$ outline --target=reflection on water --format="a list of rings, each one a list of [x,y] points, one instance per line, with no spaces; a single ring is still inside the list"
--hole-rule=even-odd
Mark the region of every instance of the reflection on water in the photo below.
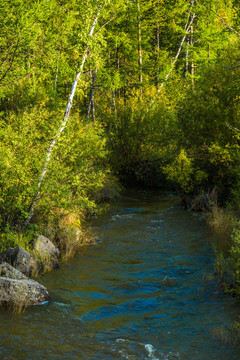
[[[213,253],[209,244],[211,236],[200,217],[185,211],[179,206],[177,198],[152,191],[133,190],[129,192],[114,204],[108,213],[95,221],[94,226],[101,241],[95,246],[88,247],[83,255],[77,256],[59,270],[44,276],[39,280],[51,291],[53,301],[47,306],[29,308],[23,315],[15,315],[0,311],[0,359],[86,359],[175,360],[240,360],[240,348],[233,334],[232,321],[239,319],[240,307],[234,300],[219,293],[213,274]]]

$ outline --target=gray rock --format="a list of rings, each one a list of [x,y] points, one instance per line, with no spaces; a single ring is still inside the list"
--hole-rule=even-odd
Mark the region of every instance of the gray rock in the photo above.
[[[45,287],[37,282],[29,279],[19,280],[4,277],[0,277],[0,306],[11,306],[22,307],[32,305],[36,305],[50,300],[50,297]]]
[[[11,265],[26,275],[29,276],[30,272],[30,256],[29,252],[25,250],[20,246],[19,246],[15,248],[10,248],[6,250],[0,254],[0,263],[5,262],[9,263]]]
[[[20,272],[6,263],[0,265],[0,306],[12,306],[18,308],[20,308],[31,305],[36,305],[50,300],[49,294],[46,288],[42,285],[35,281],[29,279],[24,275]]]
[[[26,276],[18,270],[13,267],[7,263],[4,263],[0,264],[0,277],[4,277],[17,280],[24,280],[28,279],[27,276]]]
[[[59,267],[58,257],[60,256],[60,253],[56,246],[47,238],[42,235],[38,235],[37,239],[34,245],[33,252],[35,260],[37,261],[39,265],[38,266],[44,270],[52,270],[50,269],[55,268]]]
[[[60,253],[59,251],[53,243],[47,238],[42,235],[38,235],[37,239],[34,245],[34,250],[38,252],[43,256],[48,256],[53,257],[51,256],[59,257]]]

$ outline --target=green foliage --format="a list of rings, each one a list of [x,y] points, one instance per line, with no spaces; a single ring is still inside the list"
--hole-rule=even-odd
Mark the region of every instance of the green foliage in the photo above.
[[[14,248],[18,246],[20,246],[28,251],[30,250],[30,243],[33,237],[34,232],[31,230],[26,231],[22,233],[23,232],[19,232],[11,231],[8,226],[6,226],[3,231],[0,235],[0,252],[4,251],[6,249],[11,247]]]
[[[174,151],[175,145],[173,139],[170,144],[169,141],[173,136],[175,131],[176,118],[174,106],[172,102],[168,100],[166,96],[162,96],[162,101],[155,107],[147,112],[146,109],[147,104],[143,101],[139,102],[138,91],[136,96],[129,96],[128,102],[124,107],[120,107],[117,113],[117,117],[111,115],[107,117],[105,112],[100,115],[105,126],[108,140],[107,144],[110,151],[111,162],[114,170],[125,182],[138,181],[147,185],[160,185],[164,178],[161,166],[172,151]],[[147,99],[152,96],[156,96],[156,90],[152,87],[151,89],[147,89],[145,95]]]
[[[81,2],[77,0],[25,2],[15,0],[8,4],[5,0],[0,0],[0,18],[1,22],[0,49],[0,213],[1,249],[21,243],[27,245],[30,235],[19,234],[38,189],[38,179],[42,172],[49,144],[59,128],[73,81],[84,54],[88,48],[88,55],[74,100],[74,105],[70,120],[60,137],[52,153],[46,175],[43,181],[35,215],[31,222],[35,224],[48,223],[69,213],[83,214],[99,212],[101,202],[110,198],[116,191],[116,180],[111,173],[111,169],[124,181],[138,182],[153,186],[173,186],[182,192],[209,192],[215,188],[222,203],[231,200],[232,208],[239,213],[240,157],[240,126],[239,39],[225,27],[217,13],[231,26],[239,28],[238,3],[230,0],[206,1],[196,2],[192,10],[196,16],[170,80],[161,88],[179,47],[189,13],[190,3],[183,0],[131,0],[105,0]],[[94,91],[95,122],[86,122],[89,89],[92,85],[91,70],[97,67],[98,71]],[[232,274],[237,273],[238,263],[238,237],[236,233],[230,255]],[[100,5],[101,9],[93,38],[88,37],[92,22]],[[140,67],[140,48],[142,57],[142,64]],[[144,77],[140,82],[140,71]]]
[[[164,167],[164,172],[169,180],[170,180],[182,190],[187,193],[193,191],[194,187],[200,183],[207,178],[207,175],[204,171],[194,168],[192,159],[188,157],[184,149],[182,149],[179,154],[174,160],[172,164],[169,164]]]
[[[42,105],[18,115],[12,114],[5,118],[0,129],[1,144],[0,149],[0,167],[1,171],[0,188],[0,205],[1,229],[4,230],[8,225],[11,230],[19,230],[28,212],[37,189],[38,178],[42,170],[47,149],[52,135],[55,131],[56,125],[62,115],[59,111],[53,111]],[[101,127],[96,124],[83,124],[79,119],[77,112],[63,136],[55,149],[49,171],[44,181],[38,209],[39,217],[43,218],[60,208],[71,209],[71,207],[83,209],[90,212],[98,210],[94,200],[110,177],[106,159],[105,140]]]
[[[231,240],[230,244],[229,251],[225,253],[218,249],[217,254],[217,258],[215,266],[217,272],[220,277],[223,286],[225,291],[230,294],[240,298],[240,224],[237,220],[234,225],[233,231],[231,236]]]
[[[179,143],[194,164],[194,171],[204,171],[208,176],[207,185],[204,176],[199,185],[213,187],[217,186],[220,197],[226,200],[230,195],[231,189],[234,189],[239,183],[239,136],[238,131],[234,128],[239,128],[239,119],[238,115],[239,107],[238,97],[239,89],[239,78],[237,74],[226,69],[226,63],[236,64],[239,52],[238,44],[234,42],[234,44],[230,44],[217,63],[213,65],[203,66],[202,71],[201,78],[195,82],[195,90],[189,89],[184,100],[180,103],[179,120],[179,124],[181,136]],[[228,53],[232,54],[231,58]]]
[[[69,126],[59,141],[56,148],[50,165],[48,174],[42,190],[43,194],[40,201],[39,206],[41,213],[48,213],[56,209],[63,208],[68,210],[72,208],[85,210],[89,212],[95,212],[99,209],[95,200],[110,177],[110,174],[107,163],[107,152],[105,148],[105,139],[102,128],[97,123],[85,125],[78,120],[71,119]]]

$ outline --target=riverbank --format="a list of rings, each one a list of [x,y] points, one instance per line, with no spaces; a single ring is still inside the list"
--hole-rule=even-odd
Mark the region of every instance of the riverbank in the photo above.
[[[215,272],[218,279],[220,288],[226,293],[233,296],[239,300],[240,298],[240,278],[239,274],[240,264],[239,257],[240,259],[240,234],[239,209],[230,202],[224,205],[226,207],[219,206],[216,192],[215,190],[210,193],[202,192],[193,198],[189,195],[183,197],[183,206],[196,212],[202,212],[207,225],[209,226],[215,236],[214,240],[212,244],[215,254]]]
[[[88,231],[80,229],[80,224],[84,219],[80,220],[75,213],[61,218],[61,221],[55,221],[55,227],[45,226],[41,226],[42,232],[45,236],[36,236],[29,241],[29,235],[24,237],[27,241],[21,243],[28,254],[27,258],[28,262],[24,269],[22,264],[17,264],[14,256],[3,257],[4,252],[0,253],[0,263],[6,261],[18,269],[22,270],[24,274],[31,278],[35,278],[42,274],[53,270],[59,267],[59,262],[66,262],[77,254],[83,247],[95,244],[94,234]],[[236,244],[234,253],[233,248],[235,243],[232,234],[236,233],[234,226],[234,218],[233,213],[228,212],[217,205],[216,198],[216,194],[207,194],[201,193],[196,198],[183,196],[181,205],[183,209],[187,208],[193,212],[203,212],[203,217],[215,236],[212,245],[215,251],[215,270],[219,283],[221,289],[230,294],[239,297],[240,295],[237,278],[237,269],[238,263],[236,257]],[[19,308],[22,310],[24,301],[19,302]],[[10,251],[11,254],[19,248],[19,241],[16,248]],[[18,234],[18,240],[20,236],[25,236]],[[155,190],[156,194],[160,190]],[[18,308],[17,302],[15,307]]]
[[[41,285],[36,283],[33,291],[31,290],[32,278],[36,279],[40,275],[59,268],[60,263],[66,262],[80,252],[82,248],[95,244],[95,238],[89,226],[86,226],[87,219],[91,214],[86,212],[86,208],[78,208],[78,212],[68,211],[61,209],[61,211],[52,211],[48,222],[42,221],[39,211],[34,219],[36,224],[30,224],[26,230],[22,231],[7,231],[1,234],[0,251],[0,265],[4,267],[0,274],[0,305],[18,312],[23,310],[27,306],[32,305],[36,305],[44,301],[39,301],[40,296],[37,295],[41,288]],[[120,187],[117,182],[113,182],[102,188],[100,193],[95,200],[98,205],[95,214],[104,212],[108,206],[106,201],[112,199],[118,195]],[[30,288],[26,287],[26,280],[28,280]],[[50,299],[49,293],[44,299]],[[35,291],[35,301],[32,294]],[[9,270],[6,266],[10,266]]]
[[[91,224],[98,240],[96,246],[85,247],[82,254],[78,254],[65,263],[56,271],[47,273],[37,279],[49,290],[52,299],[48,306],[31,307],[19,316],[10,314],[0,310],[0,357],[11,357],[17,360],[46,359],[53,360],[59,358],[64,360],[93,359],[99,358],[112,360],[125,357],[141,360],[152,359],[204,360],[211,358],[221,360],[238,360],[240,356],[239,342],[234,334],[233,323],[238,317],[239,307],[233,298],[218,291],[218,285],[214,274],[214,254],[210,245],[213,241],[214,237],[201,216],[189,211],[184,211],[180,203],[181,199],[173,194],[167,194],[158,190],[136,189],[127,191],[109,206],[109,211],[95,218]]]
[[[49,302],[51,297],[47,289],[36,281],[30,279],[37,279],[40,274],[46,273],[59,268],[60,261],[65,261],[76,254],[82,246],[93,243],[93,239],[87,241],[86,238],[80,230],[75,228],[68,228],[66,243],[61,236],[61,242],[55,244],[47,238],[39,234],[31,244],[28,244],[28,250],[18,246],[14,248],[8,248],[4,251],[0,253],[0,307],[13,310],[15,312],[20,312],[28,306],[37,305]]]

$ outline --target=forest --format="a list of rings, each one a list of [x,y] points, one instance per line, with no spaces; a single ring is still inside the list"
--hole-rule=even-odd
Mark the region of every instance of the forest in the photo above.
[[[0,251],[19,245],[27,248],[35,233],[50,227],[54,238],[70,222],[82,229],[88,216],[100,213],[123,187],[135,184],[148,187],[158,187],[179,193],[187,207],[190,198],[192,210],[205,211],[207,220],[220,239],[214,244],[216,255],[216,270],[227,292],[240,296],[240,162],[240,33],[239,2],[235,0],[66,0],[10,1],[0,0],[1,33],[0,40]]]

